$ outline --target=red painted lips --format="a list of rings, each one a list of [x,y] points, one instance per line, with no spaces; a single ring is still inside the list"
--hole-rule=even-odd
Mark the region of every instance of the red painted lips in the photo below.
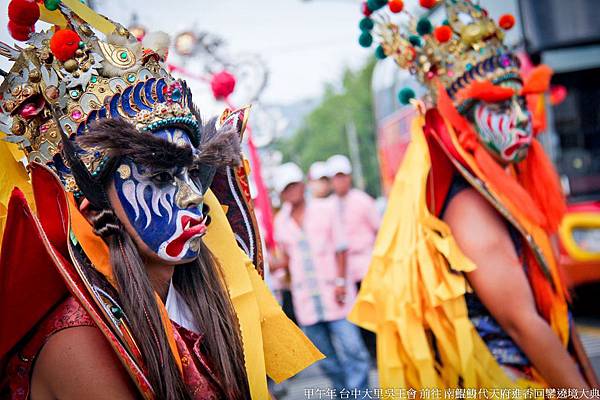
[[[182,233],[167,245],[165,252],[170,256],[174,258],[180,256],[188,240],[195,236],[202,235],[206,232],[206,227],[205,222],[206,218],[202,219],[193,218],[188,215],[183,215],[181,218],[181,225],[183,229]]]

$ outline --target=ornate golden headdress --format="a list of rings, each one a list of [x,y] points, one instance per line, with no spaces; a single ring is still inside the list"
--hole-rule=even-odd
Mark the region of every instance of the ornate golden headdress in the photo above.
[[[508,14],[501,17],[498,25],[488,15],[486,10],[468,0],[441,0],[446,12],[447,18],[442,25],[434,28],[427,18],[417,19],[405,11],[401,0],[369,0],[363,7],[364,18],[359,22],[362,33],[358,41],[364,47],[369,47],[373,40],[371,33],[373,29],[381,41],[375,53],[378,58],[392,57],[400,67],[413,73],[421,84],[427,87],[434,98],[437,91],[436,82],[440,82],[457,104],[456,93],[470,83],[477,80],[486,80],[496,83],[506,79],[519,78],[519,59],[503,44],[504,34],[503,30],[510,29],[514,24],[514,17]],[[391,13],[401,13],[406,17],[406,23],[399,25],[391,21],[390,16],[380,11],[374,20],[373,13],[387,5]],[[400,92],[400,101],[406,104],[415,93],[407,89]],[[436,0],[419,0],[422,6],[430,8],[438,4]]]
[[[153,130],[168,125],[180,125],[191,132],[191,140],[197,144],[200,131],[197,113],[193,105],[190,92],[183,81],[175,80],[167,71],[164,58],[166,53],[164,48],[153,48],[152,43],[140,42],[124,28],[99,16],[76,0],[64,0],[53,10],[52,2],[38,5],[32,1],[12,0],[9,10],[9,17],[20,14],[10,7],[15,3],[42,8],[42,16],[56,23],[52,29],[37,33],[31,33],[32,29],[12,30],[13,38],[27,40],[27,47],[23,49],[0,43],[0,53],[15,62],[0,88],[0,129],[8,134],[5,140],[18,144],[29,160],[47,164],[57,171],[68,191],[76,192],[78,188],[67,164],[61,156],[61,134],[56,121],[71,139],[84,134],[89,123],[102,118],[123,118],[142,130]],[[81,159],[92,174],[99,174],[108,158],[102,152],[79,149]],[[96,26],[104,27],[106,38],[100,41],[85,18],[96,19]],[[26,10],[29,17],[32,10]],[[26,31],[25,37],[19,35]]]

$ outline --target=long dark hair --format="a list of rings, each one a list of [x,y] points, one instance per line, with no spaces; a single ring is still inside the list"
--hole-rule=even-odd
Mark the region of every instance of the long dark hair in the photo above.
[[[112,210],[100,210],[92,220],[96,233],[104,238],[109,246],[112,268],[119,290],[120,302],[144,360],[148,379],[158,399],[192,399],[176,364],[164,331],[154,291],[136,245],[116,217]],[[196,325],[203,335],[203,345],[212,363],[212,368],[225,392],[226,398],[244,400],[250,397],[244,357],[238,322],[217,262],[206,245],[202,242],[199,257],[191,263],[177,266],[173,278],[174,285],[190,309]]]
[[[249,389],[239,325],[218,265],[211,252],[205,244],[201,242],[201,249],[199,257],[192,263],[176,267],[172,283],[185,300],[199,329],[204,335],[204,344],[208,355],[214,364],[214,368],[218,371],[228,399],[250,399]]]

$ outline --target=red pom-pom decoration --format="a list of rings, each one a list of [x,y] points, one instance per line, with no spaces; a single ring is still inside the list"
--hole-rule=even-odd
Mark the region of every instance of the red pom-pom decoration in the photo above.
[[[515,22],[515,18],[513,15],[509,14],[505,14],[500,17],[499,21],[499,25],[502,29],[507,30],[509,30],[514,26]]]
[[[425,8],[429,9],[435,6],[437,2],[437,0],[419,0],[420,5]]]
[[[236,81],[234,75],[233,75],[227,71],[222,71],[213,75],[210,83],[213,94],[216,99],[225,99],[234,92]]]
[[[361,9],[362,13],[365,17],[369,17],[372,13],[372,11],[368,6],[368,5],[366,1],[364,1],[361,6]]]
[[[35,0],[12,0],[8,6],[8,14],[9,20],[17,24],[24,26],[31,26],[35,24],[38,20],[40,16],[40,10],[38,5]]]
[[[555,106],[558,105],[563,102],[566,98],[568,94],[567,88],[565,86],[561,85],[553,85],[550,89],[550,101],[551,105]]]
[[[50,40],[50,48],[53,54],[59,61],[63,62],[73,57],[75,53],[79,46],[80,38],[78,34],[75,31],[67,29],[63,29],[58,31],[54,34]]]
[[[389,8],[391,12],[396,13],[398,13],[402,11],[404,7],[404,4],[402,0],[390,0],[388,3]]]
[[[30,37],[31,34],[34,30],[33,26],[28,26],[19,24],[9,19],[8,26],[8,30],[12,38],[19,41],[27,41]]]
[[[435,28],[434,33],[434,35],[436,39],[439,43],[443,43],[447,42],[451,39],[452,35],[452,30],[449,26],[445,25],[443,25]]]

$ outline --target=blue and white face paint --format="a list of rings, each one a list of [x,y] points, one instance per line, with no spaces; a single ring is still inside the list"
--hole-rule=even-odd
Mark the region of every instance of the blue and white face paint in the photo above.
[[[203,194],[206,189],[202,187],[201,177],[205,175],[198,165],[157,169],[139,165],[129,158],[125,158],[115,172],[114,181],[117,194],[129,221],[143,242],[162,259],[169,262],[179,262],[192,260],[198,256],[200,248],[200,241],[206,230],[206,217],[202,214]],[[199,152],[193,147],[185,131],[177,128],[166,128],[153,134],[176,145],[192,147],[195,155]]]

